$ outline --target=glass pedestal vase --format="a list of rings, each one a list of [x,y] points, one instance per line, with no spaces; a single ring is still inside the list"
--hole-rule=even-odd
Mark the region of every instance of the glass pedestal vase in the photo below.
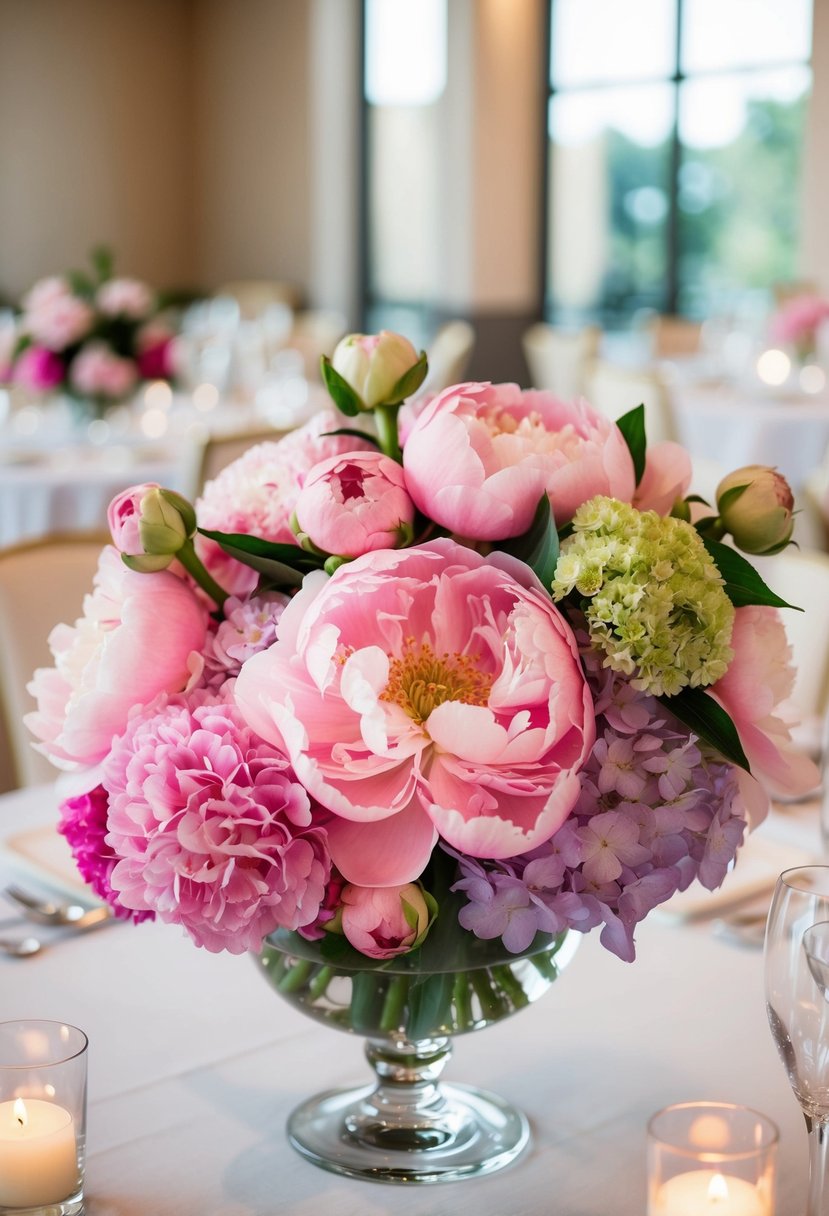
[[[452,1037],[486,1028],[523,1009],[547,991],[574,954],[580,936],[569,932],[543,939],[522,955],[508,955],[500,945],[472,940],[464,966],[437,970],[419,951],[379,964],[348,951],[348,961],[327,959],[317,944],[280,931],[267,940],[259,959],[263,973],[276,992],[303,1013],[331,1027],[366,1037],[366,1056],[375,1073],[375,1083],[353,1089],[327,1091],[308,1100],[293,1112],[288,1123],[288,1140],[299,1153],[322,1168],[358,1179],[420,1185],[489,1174],[514,1161],[530,1143],[526,1117],[497,1095],[470,1086],[441,1084],[440,1075],[450,1056]]]

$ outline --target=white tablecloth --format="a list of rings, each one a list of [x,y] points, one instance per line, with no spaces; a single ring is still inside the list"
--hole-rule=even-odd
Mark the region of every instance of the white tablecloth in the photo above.
[[[516,1018],[458,1040],[448,1078],[480,1083],[522,1106],[532,1121],[532,1150],[512,1168],[490,1178],[427,1188],[401,1188],[353,1182],[318,1170],[295,1154],[284,1139],[284,1119],[299,1101],[327,1087],[368,1081],[359,1041],[304,1019],[267,988],[249,957],[213,956],[196,949],[172,927],[116,925],[70,941],[27,961],[0,959],[0,1018],[41,1017],[73,1022],[89,1034],[88,1216],[321,1216],[444,1216],[466,1210],[481,1216],[643,1216],[645,1209],[645,1127],[652,1112],[675,1100],[716,1099],[748,1104],[770,1115],[781,1128],[778,1216],[791,1216],[804,1207],[807,1170],[806,1137],[802,1118],[770,1038],[764,1007],[761,952],[734,948],[714,938],[707,925],[677,928],[652,917],[638,932],[638,959],[632,966],[620,963],[589,936],[552,992]],[[0,798],[0,835],[5,837],[54,816],[54,794],[46,787]],[[811,839],[815,827],[809,818],[799,828]]]

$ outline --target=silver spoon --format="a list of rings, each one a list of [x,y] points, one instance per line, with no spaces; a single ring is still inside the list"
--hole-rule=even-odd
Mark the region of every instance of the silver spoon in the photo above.
[[[106,907],[92,908],[76,903],[56,903],[51,900],[35,896],[14,885],[5,889],[5,895],[24,909],[28,918],[41,924],[52,925],[81,927],[107,918],[110,914]]]
[[[0,939],[0,952],[12,957],[22,958],[32,956],[42,951],[44,945],[39,939],[32,937],[26,937],[19,939]]]

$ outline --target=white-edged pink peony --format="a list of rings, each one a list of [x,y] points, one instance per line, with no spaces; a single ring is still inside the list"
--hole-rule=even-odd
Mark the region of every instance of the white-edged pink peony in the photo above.
[[[487,559],[446,539],[415,548],[371,553],[339,568],[331,579],[312,574],[281,616],[278,642],[244,664],[234,691],[243,716],[260,735],[285,749],[301,782],[333,815],[327,829],[333,862],[349,882],[364,886],[400,886],[421,874],[438,836],[474,857],[504,858],[523,853],[548,839],[566,818],[580,792],[578,774],[594,742],[594,711],[571,630],[526,566],[512,559]]]
[[[742,789],[755,823],[765,815],[769,801],[768,794],[797,795],[806,793],[819,786],[820,776],[815,764],[794,746],[787,724],[774,711],[791,696],[795,674],[791,661],[792,654],[779,612],[771,607],[752,605],[736,609],[731,642],[734,656],[725,675],[708,690],[733,720],[756,782],[746,785],[747,777],[740,772]]]
[[[164,570],[150,576],[128,570],[113,546],[102,550],[93,592],[84,599],[83,616],[72,625],[59,624],[48,638],[56,666],[37,670],[28,688],[37,701],[37,710],[26,716],[26,725],[41,742],[39,748],[57,767],[70,769],[95,765],[108,753],[114,738],[124,730],[131,709],[148,704],[161,692],[174,693],[183,690],[201,672],[208,613],[187,582]]]
[[[466,383],[448,388],[430,400],[416,418],[404,445],[404,465],[407,488],[418,508],[430,518],[459,535],[478,540],[497,540],[519,535],[528,529],[542,494],[548,494],[558,525],[568,521],[581,504],[599,493],[630,503],[635,490],[633,461],[619,427],[583,402],[564,403],[547,391],[523,391],[515,384]]]
[[[342,420],[330,409],[317,414],[306,424],[277,441],[255,445],[208,482],[196,506],[200,527],[227,533],[245,533],[276,542],[296,544],[296,538],[290,526],[290,520],[306,475],[319,462],[347,451],[370,449],[372,445],[350,436],[334,436],[325,434],[342,426]],[[237,595],[252,591],[258,580],[257,572],[225,555],[215,543],[199,536],[196,549],[212,575],[227,591]]]
[[[297,501],[295,511],[298,533],[305,534],[316,547],[326,553],[352,558],[380,548],[396,548],[407,539],[411,540],[415,507],[406,490],[403,471],[400,464],[378,451],[355,451],[323,461],[309,472]]]
[[[207,701],[191,706],[182,697],[134,714],[124,736],[116,742],[103,767],[103,783],[110,796],[107,843],[118,859],[108,877],[122,907],[138,912],[152,912],[166,922],[181,924],[197,944],[213,952],[225,949],[236,954],[261,948],[263,937],[279,927],[294,929],[316,920],[331,870],[323,829],[312,824],[312,806],[305,789],[296,781],[284,756],[255,736],[231,705]]]

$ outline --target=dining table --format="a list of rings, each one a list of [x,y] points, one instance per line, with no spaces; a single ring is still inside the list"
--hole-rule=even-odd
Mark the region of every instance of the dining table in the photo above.
[[[286,1141],[285,1122],[292,1109],[319,1090],[369,1081],[360,1038],[318,1024],[295,1011],[264,982],[255,957],[197,950],[177,925],[113,921],[85,934],[47,930],[55,937],[40,954],[24,959],[0,957],[0,1020],[43,1018],[74,1024],[89,1036],[89,1105],[86,1178],[86,1216],[356,1216],[449,1216],[467,1208],[478,1216],[644,1216],[646,1209],[646,1127],[654,1112],[677,1101],[708,1100],[744,1104],[768,1115],[780,1129],[776,1216],[792,1216],[803,1209],[807,1185],[807,1149],[805,1125],[769,1032],[764,1001],[762,949],[716,936],[704,905],[652,913],[636,933],[636,962],[625,964],[602,947],[596,933],[583,937],[570,965],[537,1003],[493,1027],[456,1038],[446,1079],[479,1085],[503,1096],[526,1112],[532,1129],[531,1147],[517,1162],[497,1174],[434,1186],[404,1186],[355,1181],[320,1169],[300,1157]],[[12,879],[30,886],[58,870],[52,856],[39,871],[33,840],[56,838],[58,793],[48,784],[0,796],[0,890]],[[782,865],[794,855],[821,856],[816,807],[808,804],[776,810],[751,838]],[[13,904],[0,897],[2,937],[28,932]],[[726,883],[755,864],[741,858]]]

